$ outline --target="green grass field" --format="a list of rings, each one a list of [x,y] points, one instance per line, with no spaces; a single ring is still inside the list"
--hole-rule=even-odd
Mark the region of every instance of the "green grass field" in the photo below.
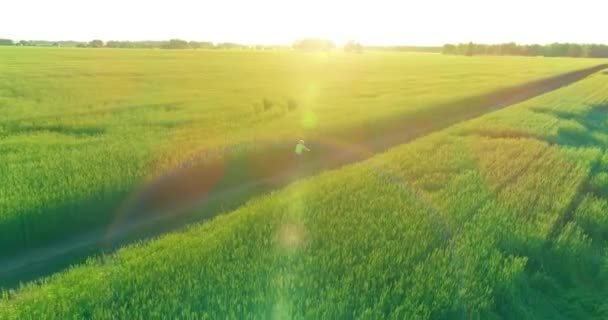
[[[0,318],[13,319],[146,319],[167,316],[188,319],[204,318],[312,319],[361,318],[426,319],[449,318],[482,319],[602,319],[608,317],[608,250],[608,153],[608,75],[603,72],[564,88],[391,149],[364,162],[309,178],[252,201],[238,210],[150,242],[133,245],[54,276],[40,284],[28,284],[16,291],[5,291],[0,306]],[[254,113],[242,118],[228,141],[237,141],[249,126],[288,131],[303,110],[314,110],[320,128],[331,129],[326,120],[346,125],[339,111],[349,110],[353,121],[369,117],[393,116],[433,105],[434,92],[445,92],[439,99],[453,99],[502,86],[507,78],[514,83],[586,65],[585,60],[566,60],[482,58],[478,59],[391,54],[329,57],[232,53],[239,63],[269,57],[266,69],[259,65],[254,69],[288,79],[284,71],[304,63],[300,71],[314,81],[315,75],[328,81],[320,84],[315,106],[302,102],[299,112],[253,126]],[[21,146],[54,140],[57,149],[36,149],[41,160],[85,162],[65,174],[109,172],[96,180],[75,181],[53,192],[35,194],[49,201],[60,201],[70,192],[92,192],[101,185],[109,188],[126,174],[134,181],[156,169],[155,165],[138,167],[159,150],[154,133],[144,134],[154,120],[201,116],[188,125],[190,143],[205,145],[209,140],[194,141],[204,122],[204,102],[190,102],[172,116],[162,114],[169,111],[121,108],[126,114],[92,116],[91,125],[102,122],[106,128],[98,135],[68,138],[62,133],[48,131],[6,136],[1,143]],[[41,171],[20,169],[12,178],[22,191],[3,201],[9,207],[43,205],[23,196]],[[48,122],[58,121],[63,129],[83,122],[90,115],[70,115],[81,97],[71,107],[33,111],[42,117],[58,111]],[[169,60],[176,54],[193,58],[191,69],[218,67],[224,56],[207,53],[148,53]],[[259,87],[234,99],[234,117],[244,114]],[[101,160],[117,158],[125,143],[140,155],[126,164]],[[152,96],[169,103],[169,95],[198,91],[181,87],[175,91],[154,90]],[[83,86],[83,95],[99,92],[77,76],[73,83]],[[99,162],[83,160],[96,150],[106,152]],[[51,51],[58,56],[81,56],[79,51]],[[15,148],[9,166],[26,156]],[[287,85],[280,94],[298,97],[296,84],[290,92]],[[217,98],[230,86],[223,82],[222,89],[208,90]],[[135,123],[141,118],[140,126],[120,124],[121,115]],[[183,124],[175,128],[156,128],[161,132],[181,131]],[[78,154],[73,160],[54,150]],[[115,53],[99,50],[99,59]],[[234,72],[255,76],[238,66]],[[365,92],[376,95],[368,100],[359,95]],[[86,70],[84,60],[75,70]],[[12,123],[21,121],[16,110]],[[485,75],[465,71],[482,69]],[[124,56],[148,54],[135,51]],[[39,51],[30,52],[36,62]],[[110,72],[99,65],[97,72]]]
[[[24,250],[46,246],[71,236],[110,225],[118,210],[131,193],[200,153],[241,145],[261,145],[271,141],[286,141],[290,144],[300,138],[319,139],[357,140],[356,134],[367,135],[381,132],[385,120],[416,124],[418,114],[426,114],[429,121],[440,119],[453,110],[475,108],[476,97],[502,89],[596,65],[599,60],[498,57],[451,57],[429,54],[377,53],[353,54],[308,54],[289,52],[245,52],[24,48],[0,48],[0,55],[0,186],[0,256],[15,255]],[[355,137],[339,135],[345,132],[355,133]]]

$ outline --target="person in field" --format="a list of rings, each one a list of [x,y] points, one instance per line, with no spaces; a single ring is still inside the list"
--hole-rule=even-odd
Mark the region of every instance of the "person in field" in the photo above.
[[[301,167],[304,157],[303,153],[311,151],[309,148],[308,149],[304,143],[304,140],[300,140],[296,146],[295,149],[296,161],[299,167],[300,165]]]

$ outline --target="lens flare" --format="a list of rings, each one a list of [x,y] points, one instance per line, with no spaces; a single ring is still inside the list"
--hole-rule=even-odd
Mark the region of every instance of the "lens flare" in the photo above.
[[[316,128],[318,123],[318,119],[315,113],[311,111],[308,110],[303,113],[302,117],[301,122],[302,127],[306,129],[312,129]]]

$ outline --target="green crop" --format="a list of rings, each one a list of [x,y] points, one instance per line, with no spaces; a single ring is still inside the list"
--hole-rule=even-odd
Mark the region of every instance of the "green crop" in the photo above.
[[[354,132],[360,135],[370,134],[353,128],[365,128],[379,134],[383,119],[413,120],[423,110],[432,115],[431,121],[443,119],[445,110],[473,108],[470,104],[451,105],[451,101],[475,97],[492,91],[598,64],[597,60],[479,57],[449,57],[429,54],[367,53],[360,55],[336,54],[309,54],[290,52],[249,52],[126,50],[95,50],[32,48],[1,48],[0,56],[0,257],[43,246],[74,235],[107,227],[131,193],[197,155],[242,144],[254,146],[277,140],[291,142],[301,138],[331,137],[340,132]]]
[[[121,319],[177,318],[330,319],[355,318],[429,319],[444,318],[487,319],[547,319],[604,318],[608,316],[607,224],[608,156],[604,151],[608,143],[608,74],[598,74],[576,84],[402,145],[361,163],[299,181],[282,190],[256,199],[235,211],[177,233],[121,249],[113,255],[97,258],[39,283],[28,284],[15,291],[5,292],[0,304],[0,317],[10,319],[68,318]]]

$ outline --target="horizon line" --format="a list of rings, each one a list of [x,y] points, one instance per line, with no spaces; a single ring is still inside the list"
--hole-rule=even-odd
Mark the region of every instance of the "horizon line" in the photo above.
[[[4,37],[0,36],[0,39],[10,40],[14,42],[25,41],[65,42],[73,42],[88,43],[95,40],[100,40],[106,43],[111,41],[122,42],[160,42],[174,40],[180,40],[190,42],[206,42],[216,44],[228,43],[249,46],[291,46],[297,41],[307,39],[319,39],[332,41],[336,44],[344,44],[349,41],[355,41],[364,46],[373,47],[397,47],[401,46],[408,47],[442,47],[446,45],[463,44],[471,43],[479,45],[497,45],[514,43],[518,45],[539,45],[564,44],[593,45],[608,45],[600,42],[560,42],[526,43],[513,41],[501,42],[480,42],[468,41],[444,42],[441,44],[413,44],[401,43],[383,44],[371,43],[367,44],[359,41],[353,38],[343,41],[337,41],[332,39],[321,37],[303,37],[295,39],[289,43],[283,42],[276,42],[272,43],[266,42],[252,42],[242,41],[244,42],[225,40],[217,41],[209,40],[192,40],[176,37],[164,39],[149,39],[133,40],[135,39],[123,40],[95,38],[87,40],[64,39],[60,40],[55,39],[33,38],[20,38]]]

